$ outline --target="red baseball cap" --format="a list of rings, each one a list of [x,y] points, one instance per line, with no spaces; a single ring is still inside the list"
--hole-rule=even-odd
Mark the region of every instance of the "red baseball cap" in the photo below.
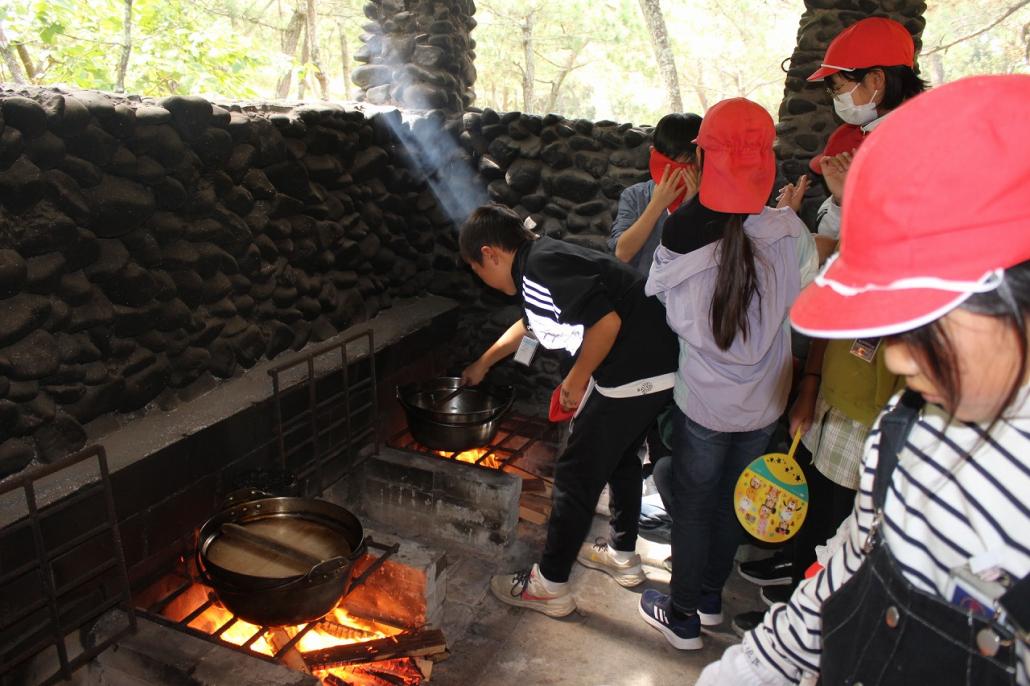
[[[1000,284],[1005,269],[1030,259],[1030,130],[1025,121],[1030,108],[1030,75],[972,77],[947,84],[907,101],[869,135],[852,163],[845,185],[840,252],[796,301],[791,312],[792,325],[802,333],[821,338],[848,338],[891,335],[916,328],[942,317],[974,293],[991,291]]]
[[[865,138],[865,134],[861,127],[850,124],[843,124],[830,134],[823,151],[810,160],[809,167],[816,174],[822,174],[821,165],[823,157],[831,157],[844,152],[849,152],[859,147]]]
[[[720,212],[752,214],[761,212],[770,196],[776,173],[775,160],[772,147],[775,136],[774,122],[768,112],[758,104],[744,98],[732,98],[717,103],[706,113],[695,142],[703,151],[702,162],[703,166],[699,191],[700,202],[707,208]]]
[[[858,21],[838,34],[829,45],[820,68],[808,77],[808,81],[817,81],[840,71],[850,71],[878,66],[914,66],[914,42],[910,33],[902,24],[891,19],[880,17],[873,17]]]

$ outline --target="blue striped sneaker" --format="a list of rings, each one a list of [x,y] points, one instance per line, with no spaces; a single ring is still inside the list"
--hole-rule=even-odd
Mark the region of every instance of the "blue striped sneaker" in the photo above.
[[[721,601],[721,591],[702,591],[698,603],[697,611],[702,626],[715,626],[721,624],[723,620]]]
[[[671,613],[671,597],[652,589],[647,589],[642,594],[639,606],[639,611],[645,622],[658,629],[675,648],[683,650],[696,650],[702,648],[701,629],[701,619],[696,613],[681,619],[674,618]]]

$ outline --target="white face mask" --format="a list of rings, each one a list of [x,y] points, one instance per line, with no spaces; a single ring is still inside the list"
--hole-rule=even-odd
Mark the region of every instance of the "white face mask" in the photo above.
[[[858,126],[862,126],[875,120],[878,116],[874,100],[877,90],[874,91],[869,102],[861,105],[856,105],[853,100],[852,93],[862,84],[856,84],[851,91],[833,97],[833,106],[838,116],[847,123]]]

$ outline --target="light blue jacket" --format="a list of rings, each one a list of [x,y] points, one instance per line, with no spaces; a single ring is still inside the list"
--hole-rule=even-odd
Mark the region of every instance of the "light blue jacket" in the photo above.
[[[774,422],[784,411],[792,377],[792,365],[788,311],[802,288],[814,279],[818,269],[818,258],[813,237],[792,209],[767,209],[746,219],[743,227],[755,247],[759,297],[752,298],[748,312],[750,327],[746,341],[739,332],[728,350],[721,350],[715,343],[710,322],[710,311],[718,269],[716,258],[721,240],[684,255],[658,246],[644,292],[657,296],[666,306],[668,324],[681,340],[675,397],[678,406],[690,419],[714,431],[737,432],[760,429]]]

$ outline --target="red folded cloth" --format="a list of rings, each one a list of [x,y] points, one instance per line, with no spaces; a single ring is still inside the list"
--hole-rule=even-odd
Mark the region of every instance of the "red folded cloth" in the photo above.
[[[560,402],[561,390],[562,386],[560,384],[553,392],[550,400],[549,415],[550,422],[558,423],[570,420],[575,415],[575,410],[567,410],[562,407]]]

